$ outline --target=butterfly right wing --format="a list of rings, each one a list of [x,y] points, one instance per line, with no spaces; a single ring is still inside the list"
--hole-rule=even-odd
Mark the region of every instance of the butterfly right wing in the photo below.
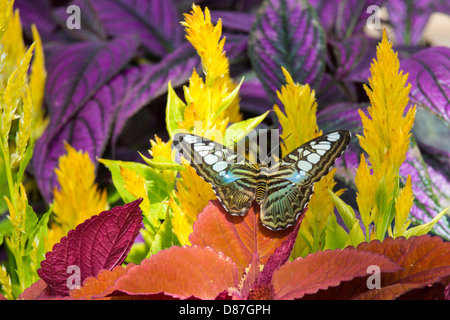
[[[257,171],[256,167],[249,162],[243,157],[233,151],[218,143],[202,137],[190,134],[182,133],[174,135],[173,143],[175,147],[196,171],[199,176],[212,185],[214,191],[224,207],[230,214],[242,216],[249,210],[255,197],[256,189],[256,181]]]

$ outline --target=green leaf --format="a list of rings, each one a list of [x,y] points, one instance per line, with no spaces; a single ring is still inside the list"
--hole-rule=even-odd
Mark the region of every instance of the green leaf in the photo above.
[[[176,171],[181,170],[185,170],[184,166],[181,165],[162,156],[158,156],[154,157],[151,159],[146,157],[139,152],[138,152],[145,162],[151,167],[157,170],[174,170]]]
[[[449,207],[442,211],[431,220],[430,222],[416,226],[405,231],[403,235],[404,236],[408,239],[412,236],[418,236],[423,235],[428,233],[444,214],[448,211]]]
[[[270,111],[268,111],[260,116],[241,121],[233,124],[229,126],[226,130],[224,140],[224,145],[228,147],[233,147],[233,145],[241,140],[246,136],[262,122]]]
[[[334,204],[343,220],[348,229],[351,230],[351,229],[358,220],[358,219],[355,218],[355,214],[353,208],[345,203],[342,199],[335,195],[335,193],[328,189],[328,191],[332,199]]]
[[[21,161],[19,166],[19,170],[17,174],[16,179],[17,183],[20,183],[22,180],[23,175],[27,166],[33,155],[34,145],[35,144],[34,140],[31,140],[31,143],[27,148],[25,152],[24,157]]]
[[[181,245],[177,237],[173,231],[173,227],[170,214],[169,215],[169,210],[167,210],[165,220],[161,227],[157,233],[154,240],[151,245],[150,252],[151,254],[155,254],[161,250],[167,249],[173,246],[179,246]]]
[[[223,112],[229,107],[234,99],[235,99],[239,92],[239,90],[243,82],[244,78],[242,78],[242,79],[237,87],[224,99],[223,99],[221,104],[214,115],[212,119],[212,122]]]
[[[337,222],[336,216],[332,213],[329,218],[327,227],[325,233],[325,237],[326,241],[325,245],[324,250],[328,249],[332,249],[332,250],[340,248],[344,248],[349,236],[348,234]]]
[[[126,204],[137,199],[125,188],[125,183],[120,171],[121,167],[133,170],[139,175],[144,178],[145,182],[151,210],[149,218],[149,221],[156,221],[161,218],[158,214],[161,212],[160,207],[161,204],[168,206],[163,202],[170,197],[173,192],[175,184],[175,179],[169,182],[164,175],[158,171],[144,164],[133,162],[119,161],[103,159],[99,159],[99,162],[105,165],[111,172],[113,183],[123,200]]]
[[[365,238],[362,230],[358,220],[357,219],[355,223],[350,230],[348,239],[345,246],[355,246],[355,247],[359,244],[365,241]]]
[[[166,111],[166,122],[167,130],[171,139],[174,135],[178,128],[178,123],[184,119],[184,111],[187,105],[179,98],[174,90],[171,85],[171,83],[169,80],[168,87],[168,93]]]

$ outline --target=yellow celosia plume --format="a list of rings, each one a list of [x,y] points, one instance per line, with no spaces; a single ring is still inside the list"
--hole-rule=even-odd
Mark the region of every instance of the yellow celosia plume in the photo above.
[[[79,224],[93,216],[98,214],[103,211],[108,209],[107,196],[106,191],[99,191],[95,181],[95,167],[89,157],[88,153],[76,150],[68,144],[65,145],[67,154],[60,157],[58,167],[55,171],[61,188],[54,188],[54,201],[53,205],[54,221],[49,230],[49,236],[46,243],[46,249],[51,249],[54,243],[60,241],[58,237],[66,235],[69,230],[73,229]]]
[[[370,168],[363,154],[356,173],[357,201],[363,222],[366,228],[366,239],[376,238],[382,240],[395,216],[395,235],[399,236],[403,234],[409,224],[407,218],[413,203],[413,196],[411,182],[409,175],[403,190],[399,186],[399,168],[404,161],[410,143],[411,129],[415,118],[416,106],[407,108],[409,99],[410,84],[406,85],[407,77],[400,69],[399,61],[397,55],[392,49],[392,44],[388,41],[385,30],[382,39],[377,48],[377,57],[371,66],[371,76],[369,80],[369,86],[365,85],[364,88],[370,100],[368,115],[359,110],[364,130],[364,136],[358,136],[361,146],[367,154],[370,162]],[[375,234],[369,235],[369,226],[373,222],[375,226]]]

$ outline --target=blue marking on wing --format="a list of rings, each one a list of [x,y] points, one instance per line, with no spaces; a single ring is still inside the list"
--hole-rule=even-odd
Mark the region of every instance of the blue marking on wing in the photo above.
[[[306,173],[305,171],[301,170],[300,171],[296,171],[292,173],[292,175],[285,177],[283,177],[284,179],[292,182],[292,183],[299,184],[303,183],[306,179],[307,178]]]

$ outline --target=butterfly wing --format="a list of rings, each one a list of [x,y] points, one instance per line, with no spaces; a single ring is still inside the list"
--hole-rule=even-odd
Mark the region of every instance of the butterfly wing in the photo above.
[[[347,147],[351,138],[350,132],[344,130],[340,130],[325,134],[306,143],[296,149],[286,156],[278,163],[271,166],[267,184],[266,196],[261,207],[261,221],[267,227],[275,230],[284,229],[294,224],[308,203],[313,191],[313,185],[326,175],[337,159]]]
[[[218,143],[202,137],[190,134],[181,133],[174,136],[173,142],[175,147],[196,171],[199,176],[212,185],[214,191],[224,207],[231,214],[240,216],[245,214],[250,208],[255,197],[257,168],[240,155]]]

